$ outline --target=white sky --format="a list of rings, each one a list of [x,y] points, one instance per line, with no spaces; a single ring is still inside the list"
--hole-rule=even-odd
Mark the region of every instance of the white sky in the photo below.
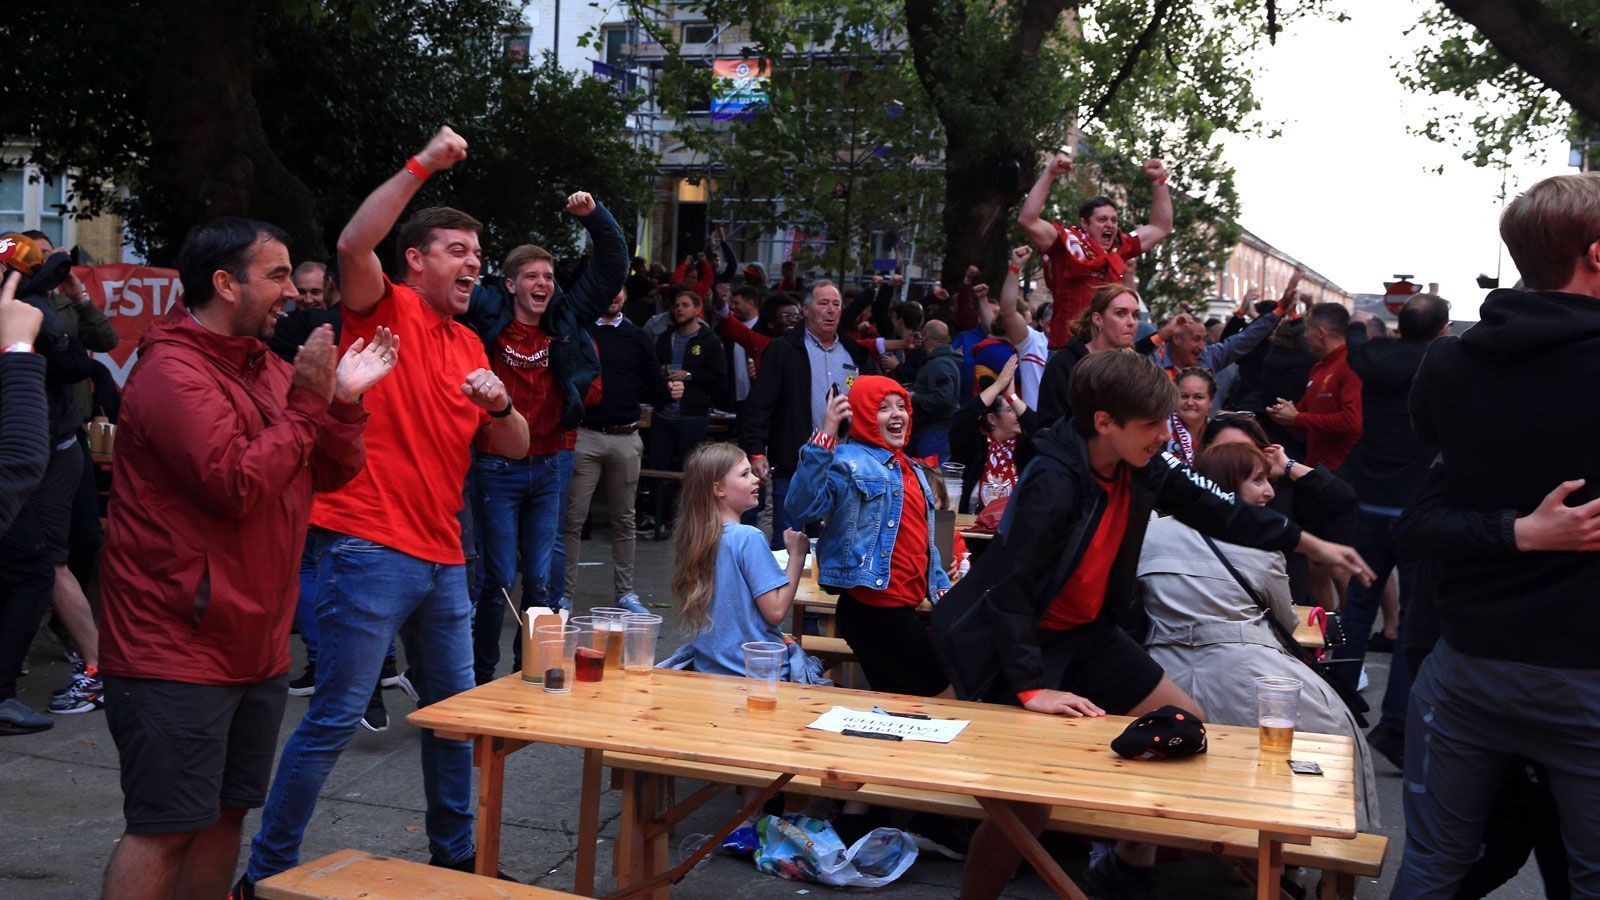
[[[1226,157],[1237,169],[1242,225],[1353,293],[1380,293],[1383,281],[1404,272],[1420,283],[1438,282],[1457,319],[1474,320],[1485,292],[1475,286],[1477,273],[1495,274],[1496,252],[1504,254],[1497,233],[1501,172],[1497,169],[1479,169],[1461,158],[1462,148],[1432,142],[1407,132],[1407,124],[1421,124],[1440,98],[1406,92],[1391,65],[1420,43],[1422,36],[1403,33],[1434,0],[1342,0],[1350,21],[1304,20],[1293,23],[1261,57],[1255,88],[1263,121],[1281,126],[1280,138],[1226,136]],[[1529,147],[1506,174],[1507,198],[1549,174],[1570,174],[1566,140]],[[1508,254],[1502,256],[1501,285],[1512,285],[1518,276]]]

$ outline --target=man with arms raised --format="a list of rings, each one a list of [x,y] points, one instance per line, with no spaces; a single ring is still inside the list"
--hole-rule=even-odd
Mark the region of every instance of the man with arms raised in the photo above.
[[[402,284],[388,280],[374,251],[428,176],[466,158],[467,143],[447,127],[364,201],[338,239],[346,341],[368,337],[384,326],[404,337],[408,361],[368,397],[367,466],[343,489],[317,497],[309,540],[324,544],[317,607],[321,651],[310,709],[286,745],[237,896],[253,896],[253,883],[298,864],[299,846],[322,786],[358,725],[377,681],[385,652],[397,633],[404,642],[421,704],[432,704],[472,687],[471,609],[457,517],[473,439],[482,434],[496,453],[518,458],[527,452],[528,427],[487,363],[480,339],[452,317],[465,312],[480,268],[479,222],[461,211],[443,207],[418,210],[398,231]],[[421,758],[427,807],[425,826],[434,865],[468,869],[474,862],[471,747],[423,732]]]
[[[1051,349],[1062,347],[1072,338],[1072,326],[1100,284],[1122,282],[1129,261],[1158,244],[1171,233],[1173,222],[1172,202],[1163,163],[1157,159],[1146,160],[1142,167],[1152,186],[1151,222],[1128,233],[1121,232],[1117,222],[1117,207],[1109,197],[1097,196],[1086,200],[1079,208],[1079,224],[1071,227],[1041,219],[1054,178],[1071,173],[1072,160],[1060,152],[1051,159],[1023,202],[1018,220],[1033,247],[1043,255],[1045,280],[1053,295],[1053,308],[1048,340]]]
[[[224,217],[189,233],[178,255],[184,302],[147,330],[123,398],[102,574],[101,657],[108,725],[118,748],[127,829],[105,874],[105,898],[215,897],[224,894],[237,862],[242,816],[264,801],[286,695],[290,630],[298,588],[296,570],[314,493],[345,485],[363,466],[364,393],[393,369],[397,351],[387,329],[375,329],[339,358],[327,326],[314,332],[291,366],[272,355],[265,343],[294,292],[284,233],[267,223]]]

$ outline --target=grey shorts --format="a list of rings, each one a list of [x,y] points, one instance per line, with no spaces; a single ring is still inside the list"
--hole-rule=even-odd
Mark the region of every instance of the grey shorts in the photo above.
[[[218,686],[105,675],[107,723],[118,749],[127,833],[157,833],[199,830],[217,822],[222,808],[252,809],[264,805],[286,700],[288,674],[256,684]]]

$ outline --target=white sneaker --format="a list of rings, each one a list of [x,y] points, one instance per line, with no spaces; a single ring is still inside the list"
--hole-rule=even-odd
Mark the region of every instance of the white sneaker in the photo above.
[[[1360,672],[1357,689],[1358,691],[1365,691],[1369,685],[1369,680],[1368,673],[1365,667],[1363,666]]]

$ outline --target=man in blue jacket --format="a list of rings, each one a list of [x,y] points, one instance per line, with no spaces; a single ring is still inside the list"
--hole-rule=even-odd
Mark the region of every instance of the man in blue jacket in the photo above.
[[[565,517],[576,427],[583,417],[583,398],[601,370],[594,342],[583,326],[596,320],[622,288],[628,271],[624,237],[613,217],[586,192],[572,193],[565,208],[585,226],[593,243],[591,261],[570,291],[563,291],[555,279],[553,255],[537,245],[524,244],[509,251],[502,264],[503,283],[475,286],[465,320],[484,342],[493,372],[505,383],[514,407],[531,423],[527,454],[514,460],[480,448],[474,466],[476,520],[481,534],[484,575],[474,619],[475,677],[480,684],[494,677],[505,606],[501,590],[510,590],[520,570],[523,585],[522,606],[561,606],[565,579],[560,530]],[[520,658],[520,642],[513,642],[514,655]]]

